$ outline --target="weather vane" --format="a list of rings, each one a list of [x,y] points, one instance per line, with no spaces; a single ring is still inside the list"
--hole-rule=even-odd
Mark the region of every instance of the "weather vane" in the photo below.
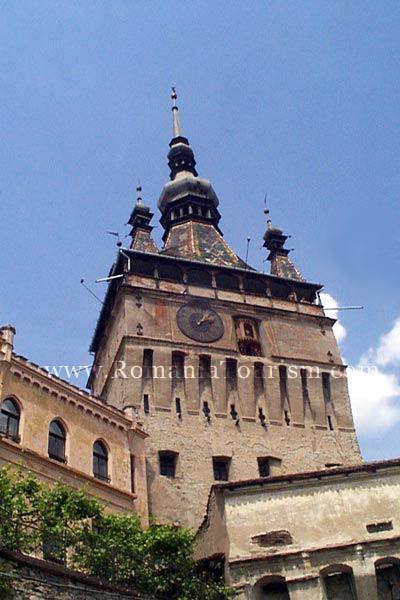
[[[174,86],[171,87],[172,91],[171,98],[173,101],[173,106],[175,109],[176,105],[177,98],[176,87]]]

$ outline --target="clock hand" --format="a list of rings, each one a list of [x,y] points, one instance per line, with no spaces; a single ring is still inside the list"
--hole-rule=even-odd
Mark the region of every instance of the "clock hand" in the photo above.
[[[197,322],[197,326],[200,326],[203,322],[207,322],[208,321],[213,320],[212,315],[208,312]]]

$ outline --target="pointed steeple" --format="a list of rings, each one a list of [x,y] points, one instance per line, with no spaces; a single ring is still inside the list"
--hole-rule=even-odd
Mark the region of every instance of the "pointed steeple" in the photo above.
[[[288,279],[304,281],[304,279],[289,257],[289,249],[284,248],[285,243],[289,236],[283,234],[283,232],[280,228],[273,226],[270,216],[270,211],[266,208],[264,211],[267,217],[267,230],[263,236],[264,242],[263,246],[269,250],[269,254],[267,258],[271,263],[271,274]]]
[[[139,250],[145,252],[157,253],[158,250],[152,238],[151,233],[153,228],[150,224],[152,217],[154,216],[149,207],[144,204],[142,200],[142,188],[139,184],[136,189],[137,193],[137,199],[136,204],[131,214],[128,224],[132,226],[132,228],[129,234],[132,238],[130,248],[134,250]]]
[[[169,145],[170,146],[170,150],[168,154],[168,163],[171,171],[170,176],[171,180],[174,180],[179,173],[191,173],[192,175],[197,176],[197,172],[195,168],[196,163],[192,149],[187,138],[182,135],[182,130],[179,119],[179,112],[177,104],[177,94],[174,86],[172,90],[171,98],[173,102],[172,110],[173,122],[173,137]]]
[[[229,247],[225,241],[218,226],[220,215],[218,209],[219,200],[211,184],[208,180],[199,177],[195,168],[195,161],[193,151],[187,138],[183,136],[179,115],[176,90],[172,88],[171,98],[173,102],[172,110],[173,122],[173,137],[169,145],[168,162],[170,169],[170,180],[163,188],[158,203],[158,207],[161,213],[160,221],[165,231],[163,236],[164,246],[162,252],[169,255],[197,261],[246,268],[245,264]]]
[[[180,138],[182,138],[182,132],[180,122],[179,120],[178,109],[176,102],[177,100],[177,96],[175,87],[172,87],[172,91],[171,98],[173,102],[172,112],[173,114],[173,139]]]

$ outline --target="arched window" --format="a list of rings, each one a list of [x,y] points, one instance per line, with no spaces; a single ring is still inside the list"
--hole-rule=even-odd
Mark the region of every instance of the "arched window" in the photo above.
[[[254,589],[254,597],[258,600],[290,600],[290,597],[287,585],[285,579],[282,577],[266,577],[255,584]]]
[[[235,328],[239,352],[244,355],[257,356],[261,356],[261,348],[258,337],[258,328],[255,322],[243,317],[239,317],[235,319]]]
[[[48,453],[50,458],[57,460],[61,462],[66,462],[65,450],[66,436],[66,432],[64,427],[59,420],[53,420],[50,424],[49,430],[48,447]]]
[[[245,321],[244,326],[244,330],[245,336],[249,338],[253,338],[255,337],[253,327],[250,323],[246,323]]]
[[[20,410],[16,402],[12,398],[8,398],[3,401],[1,406],[0,427],[0,435],[15,441],[19,441],[19,432],[20,414]]]
[[[94,477],[103,481],[109,481],[108,472],[108,453],[107,449],[104,444],[100,441],[95,441],[93,448],[93,473]]]
[[[327,600],[336,600],[339,598],[342,600],[357,600],[353,574],[352,569],[346,565],[330,566],[322,572],[325,593]]]
[[[389,600],[400,597],[400,561],[394,558],[392,559],[389,558],[380,560],[375,564],[378,592],[378,600]]]

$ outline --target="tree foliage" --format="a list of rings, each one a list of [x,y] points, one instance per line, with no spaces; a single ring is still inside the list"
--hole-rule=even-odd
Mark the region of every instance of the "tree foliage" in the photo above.
[[[98,500],[90,497],[82,490],[75,490],[59,482],[51,487],[42,484],[31,474],[0,468],[0,544],[4,548],[30,554],[42,552],[45,557],[60,562],[65,562],[68,555],[68,564],[74,568],[148,595],[173,600],[223,600],[231,594],[220,578],[214,577],[192,558],[195,546],[195,534],[190,530],[170,525],[151,524],[149,528],[143,529],[138,518],[134,515],[108,512]]]

